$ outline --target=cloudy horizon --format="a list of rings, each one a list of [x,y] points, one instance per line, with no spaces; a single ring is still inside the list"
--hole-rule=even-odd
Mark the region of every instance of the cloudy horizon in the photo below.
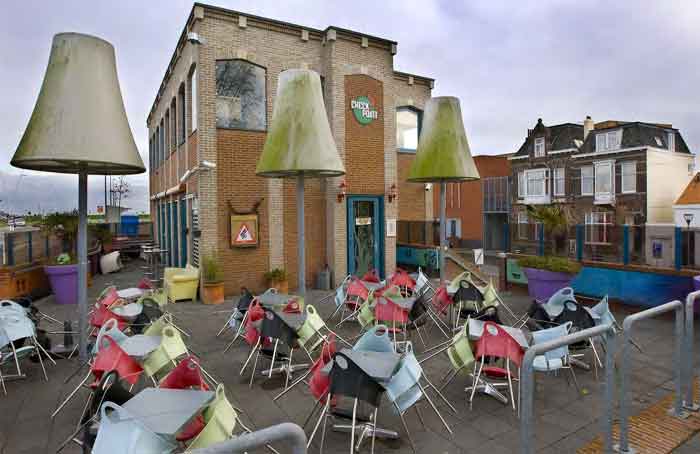
[[[700,64],[696,57],[700,50],[700,5],[690,1],[636,1],[602,2],[547,1],[522,3],[487,1],[356,1],[351,4],[318,0],[295,0],[282,3],[269,0],[254,2],[232,1],[206,2],[243,12],[321,29],[331,25],[399,41],[394,64],[398,70],[436,78],[433,95],[454,95],[461,99],[465,125],[474,155],[515,152],[539,117],[547,124],[582,121],[589,114],[596,122],[609,119],[670,123],[679,128],[692,152],[700,142],[700,116],[696,108],[700,97],[696,85]],[[35,0],[2,4],[7,22],[0,32],[0,97],[3,101],[0,113],[0,211],[46,211],[71,209],[77,206],[77,177],[19,170],[8,165],[33,109],[44,74],[53,34],[74,30],[103,37],[115,45],[120,82],[129,121],[144,162],[148,159],[146,117],[193,3],[188,1],[116,2],[89,2],[85,1],[43,2]],[[138,211],[148,210],[146,175],[128,177],[132,191],[124,204]],[[89,210],[103,203],[103,177],[90,177]]]

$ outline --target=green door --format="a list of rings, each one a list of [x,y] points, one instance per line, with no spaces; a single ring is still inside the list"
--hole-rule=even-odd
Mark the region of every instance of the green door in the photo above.
[[[383,196],[348,196],[347,201],[347,208],[348,260],[348,273],[362,277],[367,271],[375,269],[380,276],[384,275],[383,212]]]

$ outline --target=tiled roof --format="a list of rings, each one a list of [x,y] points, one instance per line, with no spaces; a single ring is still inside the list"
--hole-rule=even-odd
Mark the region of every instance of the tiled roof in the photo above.
[[[533,136],[544,130],[550,144],[547,148],[548,152],[577,148],[575,140],[583,141],[583,126],[578,124],[566,123],[546,127],[538,121],[538,123],[535,127],[532,134],[527,137],[514,156],[525,156],[529,155],[533,148],[532,141]]]
[[[700,204],[700,172],[694,176],[675,203],[675,205],[683,205]]]
[[[576,154],[591,153],[596,151],[595,138],[598,133],[619,129],[623,130],[620,148],[622,149],[638,147],[650,147],[668,149],[668,143],[667,132],[673,131],[675,135],[675,151],[681,153],[691,153],[681,134],[675,129],[667,126],[641,122],[625,122],[607,121],[602,123],[596,124],[596,129],[590,133]]]

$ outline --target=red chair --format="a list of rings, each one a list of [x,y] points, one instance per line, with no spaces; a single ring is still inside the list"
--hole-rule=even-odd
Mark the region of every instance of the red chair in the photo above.
[[[188,356],[181,360],[177,366],[164,378],[159,387],[166,389],[192,389],[205,391],[209,389],[203,378],[198,361],[192,356]],[[202,431],[206,424],[205,420],[201,412],[186,426],[177,434],[176,440],[182,442],[192,439]]]
[[[449,306],[453,304],[453,301],[449,294],[448,294],[446,286],[441,286],[435,293],[432,300],[432,305],[435,311],[439,314],[446,314]]]
[[[514,410],[516,410],[512,382],[520,376],[515,377],[511,367],[511,362],[519,370],[524,354],[523,350],[519,343],[500,326],[492,322],[484,322],[483,331],[481,336],[476,343],[476,360],[474,364],[475,371],[473,384],[469,401],[471,405],[476,389],[482,374],[488,378],[499,379],[507,378],[511,401]],[[492,363],[499,359],[504,361],[506,367],[491,365],[485,366],[485,362],[486,357],[490,358]],[[479,362],[478,373],[476,370],[476,363]]]
[[[408,311],[397,305],[387,297],[379,297],[375,303],[375,318],[378,324],[386,325],[389,332],[392,333],[395,346],[397,342],[396,337],[397,333],[402,333],[404,336],[403,340],[406,341],[406,332],[405,327],[409,320]]]
[[[397,268],[395,272],[389,281],[389,284],[398,286],[401,289],[402,295],[407,296],[413,293],[416,284],[415,280],[411,278],[407,271]]]
[[[352,275],[346,291],[346,296],[340,318],[341,318],[340,322],[335,326],[338,327],[346,321],[355,318],[362,303],[368,299],[370,295],[369,289],[356,277]],[[347,310],[351,313],[346,316]]]
[[[104,307],[108,308],[118,301],[120,298],[115,287],[110,287],[107,292],[107,293],[102,299],[98,301],[99,305]]]
[[[362,281],[370,282],[375,283],[380,283],[379,275],[378,274],[375,268],[371,270],[367,271],[363,277],[362,276]]]
[[[119,330],[124,330],[129,324],[126,320],[120,317],[108,309],[108,307],[100,303],[97,306],[90,316],[90,323],[93,327],[98,329],[102,327],[109,319],[113,319],[117,320]]]
[[[109,336],[105,334],[100,341],[102,344],[98,350],[91,368],[91,371],[96,380],[95,384],[99,384],[103,374],[113,371],[117,371],[120,377],[133,385],[137,383],[143,370],[139,363],[132,358]]]
[[[137,288],[144,290],[152,290],[156,288],[152,282],[151,280],[146,277],[143,277],[139,282],[137,286]]]

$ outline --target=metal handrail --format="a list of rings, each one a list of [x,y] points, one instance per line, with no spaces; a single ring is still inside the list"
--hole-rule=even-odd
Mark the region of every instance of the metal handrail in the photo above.
[[[223,442],[203,448],[195,449],[187,452],[191,454],[230,454],[241,453],[261,447],[273,442],[286,441],[285,452],[292,454],[306,454],[307,450],[306,446],[307,440],[306,436],[302,428],[296,424],[287,422],[272,426],[253,432],[241,435]]]
[[[681,362],[684,367],[684,377],[685,395],[682,407],[686,410],[695,412],[700,410],[700,406],[694,403],[693,394],[693,375],[694,353],[694,307],[696,299],[700,296],[700,290],[688,294],[686,299],[685,314],[685,343],[684,360]]]
[[[676,370],[674,404],[670,414],[677,417],[683,417],[684,413],[682,409],[682,359],[685,339],[684,332],[684,305],[680,300],[676,300],[627,316],[623,322],[623,336],[622,353],[620,373],[621,377],[620,394],[620,444],[615,448],[617,452],[630,454],[636,451],[629,446],[629,401],[627,391],[629,384],[629,368],[631,337],[631,327],[638,321],[651,318],[671,311],[675,311],[675,339],[674,370]]]
[[[533,345],[526,350],[522,363],[520,375],[521,396],[520,401],[520,421],[521,453],[526,454],[534,453],[532,420],[533,412],[534,378],[533,362],[535,357],[555,349],[604,335],[607,347],[606,362],[606,377],[604,401],[604,417],[602,423],[602,429],[604,433],[604,452],[611,452],[612,448],[613,389],[614,369],[614,349],[615,331],[612,324],[605,324],[583,330],[549,341]]]

